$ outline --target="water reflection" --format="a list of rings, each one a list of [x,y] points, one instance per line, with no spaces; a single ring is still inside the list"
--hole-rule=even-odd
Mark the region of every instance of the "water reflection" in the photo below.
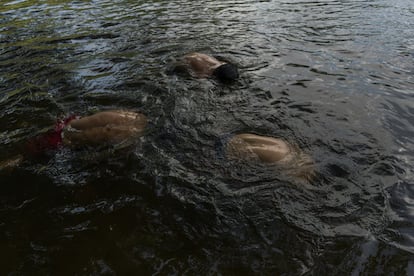
[[[23,274],[116,274],[149,273],[295,274],[358,274],[363,273],[410,274],[413,264],[412,201],[413,149],[412,62],[413,5],[409,0],[387,1],[245,1],[196,3],[192,1],[8,1],[0,6],[0,107],[0,152],[3,159],[18,152],[25,140],[47,129],[60,114],[86,114],[103,109],[122,108],[143,111],[150,119],[150,132],[127,154],[109,150],[57,151],[49,159],[26,163],[14,172],[1,172],[0,215],[1,272]],[[223,158],[220,144],[230,135],[243,132],[280,137],[296,143],[316,160],[319,177],[310,183],[298,183],[263,166],[234,164]],[[219,55],[239,65],[242,77],[235,85],[223,86],[211,80],[199,80],[166,74],[169,63],[191,50]]]

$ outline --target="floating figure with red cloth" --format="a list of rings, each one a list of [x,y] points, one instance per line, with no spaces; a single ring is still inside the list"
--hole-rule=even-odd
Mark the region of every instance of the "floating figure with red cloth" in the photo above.
[[[147,117],[143,114],[131,111],[117,110],[103,111],[86,117],[70,116],[57,122],[53,129],[43,134],[30,139],[25,146],[25,152],[13,158],[0,163],[0,169],[14,167],[21,163],[25,158],[41,156],[50,151],[56,150],[64,146],[74,147],[87,146],[91,146],[117,144],[127,140],[137,138],[143,135],[147,122]]]

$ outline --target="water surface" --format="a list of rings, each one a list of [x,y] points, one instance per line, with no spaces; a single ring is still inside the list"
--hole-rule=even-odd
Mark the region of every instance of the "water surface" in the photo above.
[[[414,198],[414,119],[414,65],[414,4],[410,0],[288,1],[144,1],[28,1],[3,1],[0,7],[0,159],[4,160],[20,152],[25,141],[51,127],[57,118],[69,114],[86,115],[104,109],[130,109],[142,112],[150,118],[149,131],[130,149],[60,149],[45,159],[25,161],[17,170],[0,172],[0,274],[62,275],[85,274],[121,275],[134,274],[220,274],[229,275],[262,274],[314,275],[385,274],[409,275],[414,273],[414,234],[413,230]],[[284,138],[297,144],[315,160],[318,176],[311,182],[298,181],[265,166],[230,162],[223,157],[223,145],[231,134],[247,132]],[[240,67],[241,78],[237,83],[225,86],[211,79],[198,80],[169,74],[169,68],[178,57],[193,51],[208,53],[236,63]]]

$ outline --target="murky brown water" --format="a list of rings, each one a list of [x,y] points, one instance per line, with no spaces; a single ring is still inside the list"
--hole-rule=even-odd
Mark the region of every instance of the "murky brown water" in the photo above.
[[[414,271],[414,188],[414,100],[413,58],[414,54],[414,4],[411,0],[297,1],[104,1],[27,1],[1,1],[0,13],[0,162],[18,153],[26,140],[46,130],[63,114],[89,114],[98,110],[118,108],[141,111],[151,119],[148,133],[131,149],[59,150],[46,159],[27,161],[14,171],[0,171],[0,275],[67,275],[208,274],[239,275],[254,274],[277,275],[374,275],[381,274],[412,275]],[[248,166],[230,162],[223,157],[223,145],[230,134],[248,132],[290,139],[301,146],[316,162],[318,177],[310,183],[297,182],[263,166]],[[168,69],[177,57],[193,50],[220,56],[239,65],[242,77],[236,84],[224,86],[212,80],[198,80],[168,74]]]

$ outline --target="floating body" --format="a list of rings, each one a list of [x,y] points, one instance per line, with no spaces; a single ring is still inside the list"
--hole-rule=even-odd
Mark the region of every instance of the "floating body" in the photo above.
[[[191,53],[184,56],[183,59],[184,64],[192,75],[199,78],[206,78],[214,76],[220,80],[224,82],[228,82],[236,80],[239,76],[238,70],[236,66],[232,64],[222,61],[208,55],[200,53]]]
[[[103,111],[90,116],[72,120],[64,127],[62,134],[62,141],[64,145],[74,146],[108,144],[116,144],[128,139],[140,137],[143,133],[147,124],[147,119],[145,115],[138,113],[129,111],[117,110],[111,111]]]
[[[24,153],[0,162],[0,170],[9,168],[9,170],[19,165],[26,158],[40,157],[46,153],[57,149],[63,146],[77,147],[84,146],[114,145],[126,141],[130,141],[143,135],[145,129],[147,124],[147,119],[145,115],[136,112],[120,110],[114,110],[110,111],[105,111],[81,118],[76,116],[71,116],[59,121],[55,124],[54,128],[47,132],[31,139],[25,145]]]
[[[305,154],[297,147],[283,140],[283,139],[257,135],[255,134],[244,133],[236,135],[229,140],[226,150],[226,154],[228,158],[242,160],[252,162],[260,162],[268,164],[277,165],[285,169],[290,174],[304,178],[311,178],[314,173],[314,167],[313,162],[309,155]]]

